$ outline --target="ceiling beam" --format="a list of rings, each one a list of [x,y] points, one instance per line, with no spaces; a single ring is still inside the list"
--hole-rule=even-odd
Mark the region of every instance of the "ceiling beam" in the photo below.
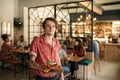
[[[115,2],[103,3],[102,6],[111,5],[115,5],[120,4],[120,1],[117,1]]]
[[[93,12],[95,12],[97,14],[102,15],[102,10],[96,6],[94,4],[93,6]],[[90,10],[92,10],[91,7],[91,3],[89,2],[80,2],[80,4],[86,7]]]

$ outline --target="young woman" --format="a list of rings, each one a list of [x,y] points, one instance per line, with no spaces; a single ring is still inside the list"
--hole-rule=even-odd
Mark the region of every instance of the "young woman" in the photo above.
[[[16,57],[12,54],[9,54],[9,50],[13,47],[12,46],[10,42],[10,40],[7,34],[3,34],[1,37],[3,40],[4,41],[1,47],[1,51],[0,58],[3,59],[8,59]]]
[[[72,54],[76,56],[83,57],[85,55],[85,51],[81,43],[81,40],[79,39],[75,39],[74,48],[74,54]],[[74,74],[77,69],[78,69],[78,64],[75,62],[70,62],[71,66],[70,67],[71,74],[73,77],[74,79]]]
[[[74,52],[74,54],[80,57],[83,57],[85,55],[85,51],[82,44],[80,39],[75,39]]]

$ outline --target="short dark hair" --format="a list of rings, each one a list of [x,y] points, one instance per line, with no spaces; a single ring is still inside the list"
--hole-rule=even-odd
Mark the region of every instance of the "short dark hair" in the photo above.
[[[21,35],[20,38],[21,38],[25,36]]]
[[[112,36],[108,36],[108,39],[112,38]]]
[[[77,38],[74,40],[80,43],[83,42],[79,39]]]
[[[50,18],[46,18],[42,24],[43,29],[45,29],[45,25],[47,20],[53,21],[54,22],[56,27],[58,26],[58,23],[55,18],[49,17]]]
[[[87,38],[88,38],[92,40],[92,36],[88,35],[87,34]]]
[[[2,34],[1,37],[3,40],[4,42],[8,37],[8,35],[6,34]]]

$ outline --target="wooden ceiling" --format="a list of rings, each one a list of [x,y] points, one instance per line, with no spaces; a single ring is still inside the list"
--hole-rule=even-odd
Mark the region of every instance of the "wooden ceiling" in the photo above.
[[[104,11],[118,10],[120,10],[120,0],[94,0],[94,4],[98,7]]]

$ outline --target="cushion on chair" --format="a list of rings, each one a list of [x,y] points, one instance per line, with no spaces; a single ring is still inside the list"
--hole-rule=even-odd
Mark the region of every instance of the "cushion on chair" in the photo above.
[[[83,65],[87,66],[92,63],[92,60],[87,59],[83,59],[83,60],[78,62],[79,65]]]

